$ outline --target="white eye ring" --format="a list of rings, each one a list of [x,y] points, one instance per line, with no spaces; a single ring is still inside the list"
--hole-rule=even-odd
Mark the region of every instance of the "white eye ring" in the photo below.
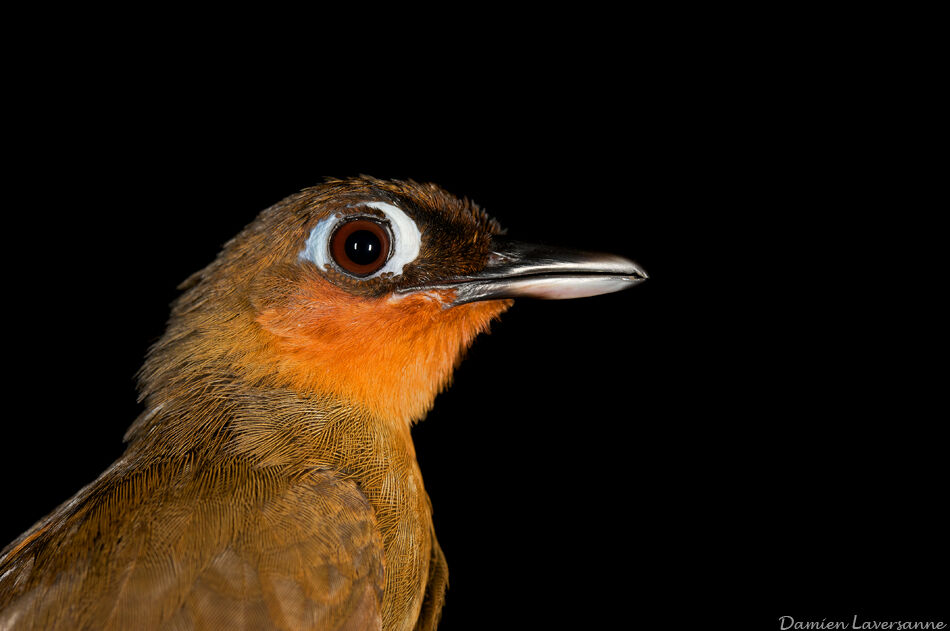
[[[385,202],[373,201],[359,204],[383,212],[392,235],[392,253],[384,266],[376,272],[362,279],[374,278],[387,273],[394,275],[402,274],[403,268],[417,258],[421,244],[421,234],[415,223],[404,211],[393,205]],[[330,239],[339,223],[348,217],[334,214],[319,222],[312,230],[299,257],[313,262],[319,269],[324,269],[328,266],[346,273],[333,259],[330,252]]]

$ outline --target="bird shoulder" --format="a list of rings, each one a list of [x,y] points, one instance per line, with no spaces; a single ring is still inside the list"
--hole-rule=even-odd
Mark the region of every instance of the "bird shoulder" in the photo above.
[[[147,468],[108,472],[13,545],[0,562],[0,629],[254,628],[259,629],[381,629],[381,603],[384,584],[383,547],[372,508],[355,483],[329,470],[311,470],[290,475],[278,468],[254,468],[238,461],[204,466],[184,459]]]

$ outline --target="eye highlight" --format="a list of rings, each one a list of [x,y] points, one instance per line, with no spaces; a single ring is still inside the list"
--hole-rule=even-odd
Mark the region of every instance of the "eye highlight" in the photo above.
[[[351,274],[362,277],[375,273],[384,266],[391,252],[391,239],[388,230],[378,222],[364,218],[343,222],[331,236],[329,246],[331,256],[340,267]]]

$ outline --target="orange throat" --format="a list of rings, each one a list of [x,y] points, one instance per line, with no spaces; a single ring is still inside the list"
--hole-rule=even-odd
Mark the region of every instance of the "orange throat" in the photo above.
[[[264,332],[261,363],[270,367],[282,383],[300,393],[329,395],[345,404],[361,406],[379,418],[409,423],[420,420],[431,407],[437,394],[450,383],[453,370],[478,334],[487,330],[491,321],[511,306],[511,300],[495,300],[448,307],[454,293],[450,290],[419,292],[397,297],[391,294],[380,298],[367,298],[354,296],[328,283],[308,283],[291,303],[269,308],[259,313],[257,320]]]

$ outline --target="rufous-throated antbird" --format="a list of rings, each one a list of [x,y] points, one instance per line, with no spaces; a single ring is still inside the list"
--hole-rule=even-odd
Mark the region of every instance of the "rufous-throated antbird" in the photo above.
[[[137,630],[422,630],[436,627],[447,581],[447,566],[433,531],[430,506],[416,458],[409,427],[426,414],[474,338],[519,297],[574,298],[621,290],[647,279],[640,267],[622,257],[529,245],[504,238],[500,226],[473,203],[450,195],[435,185],[362,177],[327,182],[295,194],[266,210],[225,246],[215,261],[185,281],[164,335],[150,350],[139,376],[144,411],[126,432],[127,450],[113,466],[0,552],[0,629]]]

